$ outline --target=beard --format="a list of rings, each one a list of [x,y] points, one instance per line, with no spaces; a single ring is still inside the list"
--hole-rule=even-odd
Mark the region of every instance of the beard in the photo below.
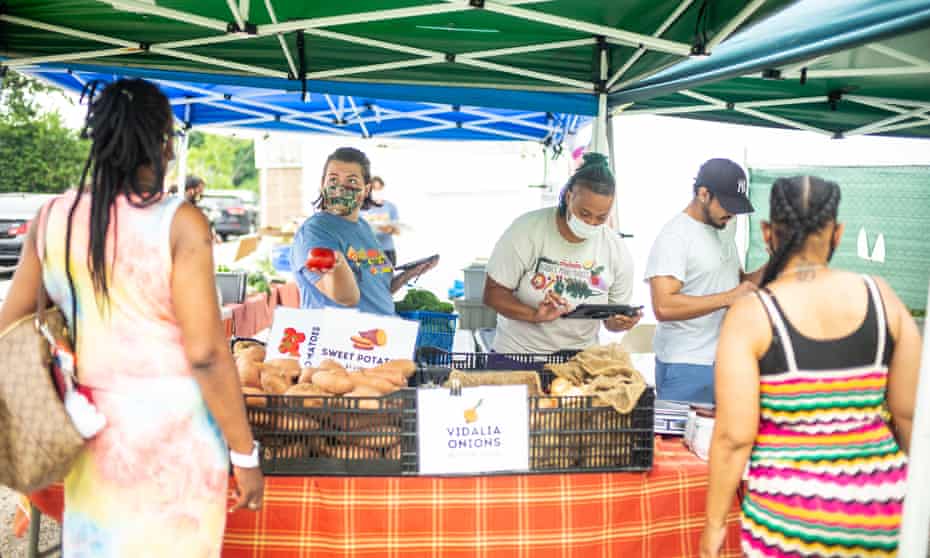
[[[726,222],[720,223],[714,221],[707,206],[703,204],[701,206],[702,209],[703,221],[706,225],[708,225],[718,230],[723,230],[726,226]]]

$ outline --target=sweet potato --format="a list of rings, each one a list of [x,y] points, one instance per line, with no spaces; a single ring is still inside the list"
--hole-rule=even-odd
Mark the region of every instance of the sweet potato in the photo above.
[[[261,375],[264,365],[260,362],[254,361],[240,357],[236,359],[236,365],[241,384],[246,387],[261,388]]]
[[[338,362],[334,360],[330,359],[324,359],[319,365],[319,369],[340,369],[345,371],[345,368]]]
[[[407,387],[407,379],[399,371],[389,368],[379,367],[368,369],[362,372],[364,375],[378,377],[386,380],[398,387]]]
[[[309,408],[318,408],[323,406],[323,400],[318,397],[331,395],[318,385],[303,383],[298,383],[287,390],[284,394],[288,396],[315,396],[313,397],[307,397],[302,399],[303,406]]]
[[[348,398],[360,398],[379,397],[383,395],[377,388],[365,385],[358,385],[351,391],[343,395]],[[358,402],[357,409],[374,410],[381,408],[379,401],[372,399],[363,399]]]
[[[335,369],[318,369],[312,376],[312,383],[320,387],[331,394],[338,395],[343,395],[353,390],[355,385],[350,378],[349,374],[343,370]]]
[[[312,376],[320,369],[311,367],[306,367],[301,369],[301,373],[297,380],[298,384],[302,383],[306,383],[308,384],[312,382]]]
[[[301,367],[299,362],[296,359],[280,358],[265,361],[264,365],[267,369],[269,367],[276,368],[285,374],[291,381],[291,383],[295,383],[301,372]]]
[[[350,435],[349,440],[353,445],[369,448],[382,449],[394,446],[400,443],[400,435],[401,431],[400,427],[388,424],[376,424],[369,426],[362,426],[358,428]]]
[[[359,372],[348,374],[356,390],[360,387],[367,387],[378,391],[377,395],[386,395],[397,390],[398,386],[383,378],[376,376],[369,375]]]
[[[233,354],[237,359],[241,359],[258,362],[261,362],[265,360],[266,354],[265,348],[259,345],[252,345]]]
[[[261,374],[261,385],[263,390],[268,393],[277,395],[285,393],[292,384],[289,379],[284,373],[272,368],[265,367]]]
[[[398,461],[401,459],[402,455],[401,443],[395,445],[385,449],[384,452],[384,458],[389,460]]]
[[[233,355],[238,357],[242,353],[255,348],[260,349],[264,353],[265,349],[263,345],[259,342],[250,340],[240,340],[235,342],[232,349]],[[264,361],[264,356],[260,359]]]
[[[245,398],[245,405],[251,407],[265,407],[267,404],[267,398],[262,390],[258,388],[243,386],[242,391]]]
[[[394,370],[402,374],[404,377],[409,379],[416,372],[416,365],[412,360],[406,359],[394,359],[380,365],[378,368]]]
[[[339,459],[362,460],[372,460],[381,459],[382,454],[374,449],[352,445],[341,445],[343,444],[331,445],[325,444],[320,448],[322,454],[328,457]]]

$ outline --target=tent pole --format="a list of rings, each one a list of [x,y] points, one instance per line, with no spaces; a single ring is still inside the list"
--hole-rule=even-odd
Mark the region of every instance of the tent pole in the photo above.
[[[927,497],[930,492],[930,329],[925,319],[921,363],[909,453],[908,474],[898,552],[898,556],[917,557],[927,556],[928,548],[928,525],[930,525],[930,501]],[[930,306],[930,292],[928,292],[928,306]]]
[[[185,191],[185,185],[187,177],[187,164],[189,141],[189,136],[190,130],[188,130],[179,138],[180,142],[178,157],[177,185],[179,195],[183,196]]]

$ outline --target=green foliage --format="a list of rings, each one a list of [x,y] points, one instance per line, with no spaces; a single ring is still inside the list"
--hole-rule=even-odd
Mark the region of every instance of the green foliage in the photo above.
[[[258,192],[258,176],[254,161],[254,141],[194,131],[190,133],[188,150],[188,173],[203,178],[208,189],[223,189],[242,188]]]
[[[43,95],[64,95],[56,90],[24,75],[10,71],[4,76],[0,96],[0,179],[0,192],[28,191],[33,192],[56,193],[77,185],[89,148],[89,142],[79,139],[77,131],[66,127],[57,111],[45,111],[36,100]]]
[[[395,303],[395,310],[398,312],[423,311],[443,313],[454,313],[454,306],[449,303],[440,301],[438,297],[433,293],[424,289],[409,289],[402,300]]]

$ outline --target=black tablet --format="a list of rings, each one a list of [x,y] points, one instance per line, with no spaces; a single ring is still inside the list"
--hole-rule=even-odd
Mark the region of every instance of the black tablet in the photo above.
[[[635,315],[644,307],[621,304],[581,304],[570,312],[562,316],[563,318],[576,319],[588,319],[603,320],[619,314],[631,317]]]
[[[440,257],[439,254],[434,254],[434,255],[407,263],[400,265],[393,266],[395,271],[405,271],[416,267],[423,264],[436,260],[438,261]]]

